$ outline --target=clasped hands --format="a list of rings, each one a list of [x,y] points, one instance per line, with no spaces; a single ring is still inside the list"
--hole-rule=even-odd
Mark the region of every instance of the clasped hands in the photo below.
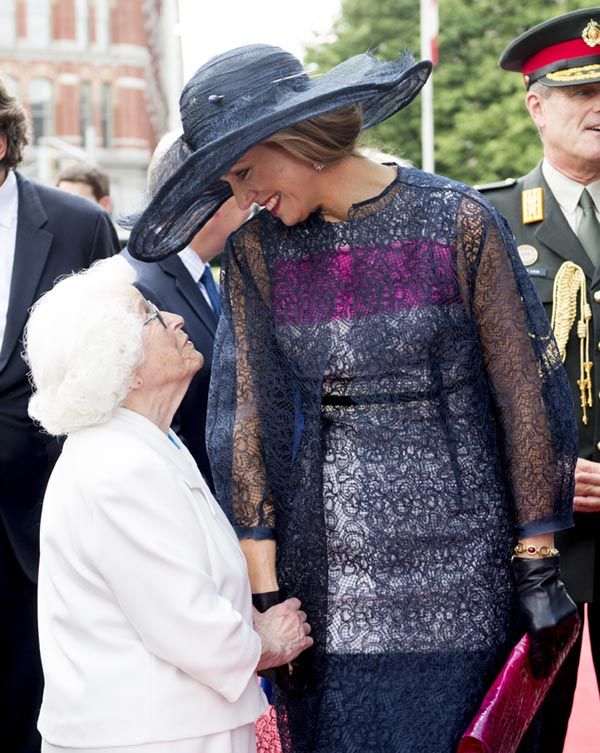
[[[304,651],[313,645],[313,640],[310,636],[311,629],[305,612],[301,610],[301,602],[296,598],[290,598],[277,604],[273,598],[273,605],[263,611],[253,608],[254,628],[261,639],[262,649],[257,669],[261,673],[270,668],[277,668],[277,679],[279,684],[283,673],[289,674],[288,665]]]

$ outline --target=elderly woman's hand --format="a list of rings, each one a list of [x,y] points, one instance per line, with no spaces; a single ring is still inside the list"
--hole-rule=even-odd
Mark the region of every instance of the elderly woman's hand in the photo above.
[[[262,650],[257,669],[258,671],[287,664],[297,657],[301,652],[313,645],[313,639],[309,636],[311,628],[307,621],[306,615],[300,608],[302,603],[296,598],[291,598],[274,606],[262,613],[254,608],[254,628],[261,638]]]

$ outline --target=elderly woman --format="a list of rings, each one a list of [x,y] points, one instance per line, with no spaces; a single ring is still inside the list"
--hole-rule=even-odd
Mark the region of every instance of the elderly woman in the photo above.
[[[26,330],[26,350],[35,387],[29,411],[51,434],[68,436],[48,486],[42,515],[39,587],[39,629],[45,688],[39,724],[45,751],[94,751],[140,753],[244,753],[255,750],[253,722],[266,706],[255,671],[288,662],[311,643],[310,630],[296,598],[262,614],[252,610],[246,566],[234,533],[187,450],[169,429],[172,416],[203,359],[186,336],[180,316],[158,311],[132,286],[136,274],[123,258],[113,258],[62,281],[36,304]]]
[[[135,257],[160,258],[181,248],[232,192],[241,208],[256,203],[265,207],[230,239],[222,276],[223,309],[214,362],[220,380],[212,392],[210,443],[218,493],[241,537],[257,605],[276,603],[280,586],[301,599],[313,627],[314,651],[280,683],[290,692],[275,697],[283,749],[306,753],[452,753],[518,633],[514,601],[532,637],[535,672],[548,673],[547,635],[576,611],[560,581],[552,531],[569,526],[577,443],[570,391],[548,323],[504,221],[478,193],[449,179],[367,159],[356,150],[361,130],[382,121],[411,103],[428,76],[431,64],[404,58],[382,62],[362,54],[311,80],[297,59],[280,49],[256,44],[219,55],[200,68],[185,87],[180,101],[184,136],[168,158],[182,164],[160,188],[133,231],[128,248]]]

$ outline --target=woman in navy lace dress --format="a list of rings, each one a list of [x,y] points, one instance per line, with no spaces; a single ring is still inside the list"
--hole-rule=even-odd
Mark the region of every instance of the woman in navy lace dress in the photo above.
[[[405,58],[383,64],[364,54],[311,81],[294,58],[275,47],[251,46],[220,55],[201,68],[184,89],[181,101],[184,135],[165,163],[165,183],[135,228],[129,246],[134,256],[158,259],[178,249],[232,192],[241,207],[265,207],[230,239],[221,276],[223,309],[214,359],[210,440],[217,495],[241,536],[258,609],[278,600],[280,588],[300,598],[312,624],[316,647],[299,665],[280,670],[275,700],[283,750],[298,753],[451,753],[514,641],[517,615],[511,555],[517,540],[532,548],[516,565],[518,603],[533,637],[565,620],[574,609],[558,578],[558,558],[551,548],[553,531],[570,525],[576,435],[569,389],[548,321],[520,262],[507,224],[483,198],[464,185],[417,170],[373,163],[355,151],[360,132],[409,104],[427,78],[430,65]],[[543,645],[538,640],[537,673],[545,672]]]

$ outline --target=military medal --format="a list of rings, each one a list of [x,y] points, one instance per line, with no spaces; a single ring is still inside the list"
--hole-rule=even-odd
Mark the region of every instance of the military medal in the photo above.
[[[523,224],[528,224],[541,221],[544,219],[543,187],[538,187],[524,190],[522,194],[522,220]]]
[[[520,244],[517,248],[520,258],[524,266],[528,267],[534,264],[538,260],[539,256],[537,249],[533,246],[529,244]]]

